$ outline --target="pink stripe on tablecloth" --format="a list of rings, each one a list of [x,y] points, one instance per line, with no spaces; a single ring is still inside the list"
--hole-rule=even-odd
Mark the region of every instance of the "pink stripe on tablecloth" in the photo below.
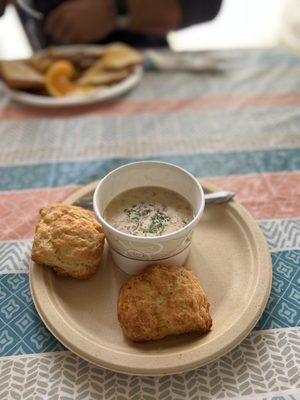
[[[0,240],[23,240],[33,238],[34,234],[35,226],[39,218],[39,209],[47,205],[61,202],[77,188],[75,187],[65,187],[63,188],[37,190],[33,190],[14,192],[0,192],[0,219],[1,223]]]
[[[0,110],[0,120],[29,120],[49,118],[66,118],[81,115],[123,115],[146,114],[159,114],[170,113],[185,110],[199,111],[204,110],[227,109],[239,109],[271,107],[291,107],[300,106],[300,93],[284,93],[282,94],[267,94],[255,96],[231,96],[205,97],[181,99],[154,99],[142,101],[126,100],[122,100],[87,106],[61,109],[50,109],[36,108],[25,106],[9,105]]]
[[[212,183],[226,190],[234,191],[236,194],[236,199],[251,213],[254,218],[259,220],[264,219],[280,219],[298,217],[300,216],[300,172],[288,173],[268,174],[227,177],[207,179]]]
[[[236,199],[241,202],[254,217],[256,219],[279,219],[300,217],[300,205],[299,201],[300,193],[300,172],[297,173],[286,173],[255,175],[249,175],[206,179],[210,182],[213,183],[221,188],[231,190],[236,193]],[[16,192],[0,192],[0,219],[1,223],[0,240],[23,240],[33,238],[34,234],[34,227],[38,219],[38,212],[41,207],[51,203],[60,202],[77,189],[73,187],[61,187],[63,188],[50,189],[32,190]]]

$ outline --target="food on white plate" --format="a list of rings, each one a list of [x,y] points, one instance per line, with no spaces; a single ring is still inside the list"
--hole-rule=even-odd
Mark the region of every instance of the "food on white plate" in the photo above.
[[[79,95],[82,96],[88,95],[95,89],[99,91],[104,89],[127,78],[133,71],[136,66],[142,64],[142,58],[139,52],[129,46],[119,43],[103,46],[88,46],[81,51],[61,48],[50,48],[25,60],[0,61],[0,77],[9,88],[20,90],[39,95],[48,96],[59,97]]]

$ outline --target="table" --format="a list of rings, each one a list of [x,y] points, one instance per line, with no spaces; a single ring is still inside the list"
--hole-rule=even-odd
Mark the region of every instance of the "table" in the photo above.
[[[19,106],[10,102],[2,90],[0,94],[0,221],[0,399],[168,399],[172,400],[224,398],[294,400],[300,398],[300,171],[300,60],[283,49],[221,52],[221,71],[215,74],[147,71],[139,87],[118,101],[107,104],[72,110],[41,110]],[[250,212],[258,222],[268,242],[272,257],[274,275],[271,295],[266,310],[252,333],[233,351],[209,365],[182,375],[161,377],[134,377],[111,372],[89,364],[68,351],[48,332],[34,309],[28,283],[28,267],[35,224],[38,219],[38,210],[46,204],[60,202],[80,186],[99,178],[120,165],[137,159],[156,159],[176,163],[194,174],[226,189],[236,191],[236,197]]]

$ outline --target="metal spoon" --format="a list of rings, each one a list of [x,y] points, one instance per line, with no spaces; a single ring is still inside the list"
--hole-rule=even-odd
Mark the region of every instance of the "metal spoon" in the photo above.
[[[206,204],[217,204],[224,203],[229,201],[233,198],[235,194],[233,192],[225,191],[218,191],[220,192],[215,192],[207,194],[204,195]],[[93,210],[93,202],[92,195],[94,194],[88,194],[88,195],[81,198],[77,200],[74,204],[75,205],[88,209]]]
[[[235,195],[235,193],[228,191],[218,191],[220,192],[215,192],[207,194],[204,195],[206,204],[218,204],[227,202],[231,200]]]
[[[155,69],[159,71],[187,71],[196,73],[211,73],[222,72],[221,64],[225,61],[218,56],[205,53],[201,53],[196,55],[184,52],[168,51],[170,52],[163,52],[156,50],[150,49],[152,50],[147,50],[143,53],[144,57],[145,65],[148,68]]]

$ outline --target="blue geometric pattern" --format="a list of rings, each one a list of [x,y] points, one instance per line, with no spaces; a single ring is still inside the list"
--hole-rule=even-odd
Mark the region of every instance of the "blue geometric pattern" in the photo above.
[[[7,274],[5,275],[0,275],[0,299],[1,303],[0,314],[0,355],[11,355],[37,353],[64,349],[62,345],[58,342],[46,328],[36,312],[31,296],[29,286],[29,276],[26,274]]]
[[[272,288],[269,300],[266,309],[256,327],[256,329],[281,328],[295,326],[300,326],[300,250],[292,250],[290,251],[285,251],[272,254],[273,276]]]
[[[64,348],[51,334],[46,328],[40,319],[36,311],[32,301],[29,286],[28,275],[21,273],[19,274],[6,274],[0,275],[0,300],[1,304],[0,313],[0,355],[24,354],[39,353],[48,351],[63,350]],[[273,270],[273,280],[271,294],[266,309],[256,327],[255,330],[300,326],[300,250],[291,250],[272,254]]]

